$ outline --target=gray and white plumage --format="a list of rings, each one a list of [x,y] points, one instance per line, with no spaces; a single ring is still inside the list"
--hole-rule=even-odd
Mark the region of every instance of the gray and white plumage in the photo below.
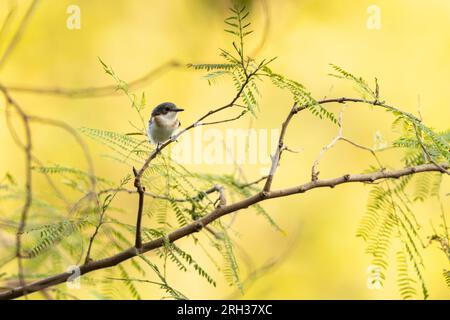
[[[177,113],[185,110],[179,108],[174,104],[170,102],[164,102],[155,107],[152,112],[147,131],[147,134],[150,142],[157,144],[160,144],[170,139],[175,130],[179,128],[180,122],[177,118]]]

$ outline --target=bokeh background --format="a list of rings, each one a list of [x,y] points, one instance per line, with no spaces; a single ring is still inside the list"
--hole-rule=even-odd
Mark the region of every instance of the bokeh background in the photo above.
[[[446,0],[380,0],[376,1],[352,0],[248,0],[254,33],[247,40],[248,52],[256,52],[257,57],[279,57],[271,64],[274,70],[304,84],[316,98],[357,95],[351,86],[328,76],[331,62],[362,76],[371,82],[375,76],[379,79],[382,99],[416,115],[419,106],[425,123],[437,129],[448,129],[450,115],[450,2]],[[8,86],[57,87],[77,88],[113,84],[99,63],[98,56],[110,65],[123,80],[130,81],[169,61],[177,61],[182,64],[220,61],[218,48],[230,48],[230,36],[223,31],[223,21],[228,15],[229,2],[200,0],[185,1],[137,0],[42,0],[17,47],[0,71],[0,82]],[[366,285],[370,257],[364,254],[364,243],[355,236],[357,225],[364,213],[369,187],[361,185],[346,185],[330,190],[315,190],[306,194],[265,202],[264,206],[285,231],[286,236],[277,232],[251,211],[240,211],[234,227],[240,233],[238,254],[242,265],[242,278],[255,269],[258,276],[248,284],[243,296],[221,281],[216,289],[192,274],[173,272],[169,279],[190,298],[311,299],[399,299],[395,278],[395,267],[391,267],[385,286],[379,290],[369,290]],[[74,127],[88,127],[127,132],[131,130],[129,122],[135,120],[126,97],[120,95],[98,98],[72,98],[14,92],[14,96],[28,112],[65,121]],[[178,67],[162,72],[135,92],[146,92],[148,103],[147,113],[157,103],[170,100],[189,110],[182,114],[182,122],[187,125],[212,107],[226,103],[233,94],[233,85],[226,80],[210,87],[200,72]],[[286,141],[292,149],[301,150],[298,154],[285,154],[274,187],[290,186],[309,180],[312,160],[337,132],[335,127],[308,114],[294,119]],[[391,117],[383,112],[374,112],[365,107],[348,107],[345,116],[345,134],[361,144],[373,146],[375,132],[379,131],[388,142],[395,136],[391,131]],[[56,129],[36,125],[33,142],[41,160],[81,167],[84,162],[81,153],[72,139]],[[265,83],[262,87],[261,110],[256,119],[244,118],[218,128],[248,128],[250,121],[254,128],[279,128],[291,105],[290,96]],[[330,177],[366,169],[373,161],[370,155],[341,143],[328,153],[321,163],[321,177]],[[449,299],[449,292],[442,278],[441,270],[449,265],[447,259],[437,248],[431,247],[424,251],[426,279],[432,299]],[[0,121],[0,177],[9,171],[23,184],[23,155],[12,140],[1,116]],[[97,143],[88,141],[99,174],[116,181],[128,173],[125,168],[100,156],[105,149]],[[432,219],[438,217],[437,203],[426,202],[415,207],[425,235]],[[67,7],[73,3],[81,8],[81,30],[70,30],[66,27]],[[373,3],[381,9],[381,30],[367,29],[368,8]],[[232,165],[190,165],[191,170],[203,172],[230,172]],[[119,205],[129,210],[131,224],[135,217],[136,198],[123,196]],[[16,18],[12,27],[17,26],[30,1],[18,0]],[[259,166],[245,165],[244,170],[249,181],[260,177]],[[387,152],[382,158],[393,165],[400,165],[399,154]],[[50,192],[44,181],[36,180],[34,188],[41,193]],[[143,296],[157,299],[161,293],[150,286]],[[0,19],[4,18],[9,0],[0,0]],[[0,49],[4,50],[9,34],[0,43]],[[341,106],[333,106],[333,111],[338,112]],[[450,208],[448,201],[444,204],[447,212]]]

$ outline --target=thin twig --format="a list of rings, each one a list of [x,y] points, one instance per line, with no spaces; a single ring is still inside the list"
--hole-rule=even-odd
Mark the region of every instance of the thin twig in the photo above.
[[[13,19],[12,19],[17,9],[17,5],[16,4],[12,5],[11,6],[12,2],[11,0],[9,4],[10,6],[10,8],[6,16],[0,29],[0,43],[3,43],[3,40],[6,35],[8,29],[11,24]]]
[[[340,140],[343,141],[344,141],[352,145],[357,148],[370,152],[374,157],[381,169],[383,166],[376,153],[379,151],[383,151],[389,149],[387,148],[379,149],[375,149],[367,147],[353,141],[348,138],[344,137],[341,137]]]
[[[39,117],[40,116],[30,115],[28,120],[37,122],[48,125],[54,126],[62,129],[69,133],[75,140],[82,150],[84,156],[87,164],[87,170],[89,178],[91,185],[91,192],[95,193],[97,183],[96,178],[94,166],[90,152],[85,142],[78,132],[78,131],[73,128],[64,122],[59,120]]]
[[[0,85],[0,91],[2,91],[8,104],[13,106],[21,117],[25,130],[25,143],[23,147],[25,154],[25,201],[21,213],[20,223],[16,235],[16,255],[18,262],[19,280],[21,287],[26,287],[25,282],[22,259],[21,248],[21,237],[25,229],[28,216],[28,213],[32,203],[32,149],[31,130],[28,116],[16,101],[11,97],[9,93],[4,87]],[[25,290],[23,295],[27,296],[27,291]]]
[[[264,176],[254,181],[247,183],[243,184],[239,184],[238,187],[241,188],[245,188],[253,186],[260,183],[261,182],[267,179],[268,178],[267,174],[266,176]]]
[[[231,118],[223,120],[221,120],[210,122],[199,123],[197,126],[202,125],[200,126],[212,125],[224,123],[234,121],[239,119],[245,115],[248,111],[247,110],[243,110],[238,116]]]
[[[104,220],[104,216],[106,212],[106,210],[102,210],[101,215],[100,213],[99,219],[97,225],[96,225],[93,233],[89,239],[88,246],[85,257],[84,262],[86,264],[90,263],[92,261],[91,256],[91,252],[94,241],[98,233],[100,228],[103,224]]]
[[[0,69],[3,67],[6,62],[8,58],[15,48],[20,41],[25,30],[39,2],[39,0],[33,0],[28,10],[22,20],[17,30],[5,51],[0,59]]]
[[[272,155],[272,163],[266,182],[262,191],[266,192],[270,191],[273,179],[280,161],[282,153],[284,149],[284,141],[285,135],[287,131],[287,128],[290,122],[294,115],[303,110],[307,107],[298,107],[296,102],[294,103],[285,121],[283,122],[280,134],[276,151],[274,155]]]
[[[21,86],[7,85],[8,89],[13,92],[20,92],[33,94],[54,95],[63,96],[71,98],[79,98],[102,97],[112,95],[121,94],[117,89],[117,85],[112,85],[93,87],[76,88],[52,87],[33,87]],[[130,81],[128,85],[129,90],[135,90],[140,88],[147,84],[156,77],[174,68],[182,66],[182,64],[174,60],[165,63],[151,70],[141,77],[137,79]]]
[[[312,165],[311,176],[312,181],[314,181],[318,179],[319,172],[317,172],[317,166],[318,166],[321,159],[329,149],[331,149],[341,138],[343,134],[343,115],[345,108],[345,106],[343,107],[339,115],[338,122],[338,133],[332,140],[329,144],[322,148],[319,154]]]
[[[213,189],[209,189],[205,191],[201,191],[198,195],[192,197],[180,198],[173,198],[169,196],[160,195],[147,191],[144,192],[144,195],[149,197],[151,198],[170,201],[177,202],[187,202],[198,201],[202,199],[203,199],[203,195],[206,195],[214,192],[217,191]],[[134,194],[138,193],[136,190],[124,188],[110,188],[108,189],[104,189],[99,191],[98,194],[101,195],[105,193],[116,192],[121,192],[130,194]]]
[[[23,142],[19,139],[19,136],[14,127],[12,124],[8,106],[7,104],[5,112],[6,124],[8,128],[10,134],[13,140],[16,144],[17,145],[23,149],[25,149],[25,146]],[[44,175],[49,185],[53,190],[58,198],[59,198],[65,203],[68,208],[70,207],[70,204],[68,200],[59,189],[53,181],[49,174],[45,172],[43,172]],[[42,163],[41,162],[33,152],[32,154],[32,161],[42,167]]]
[[[381,162],[374,149],[364,146],[355,142],[350,139],[343,136],[343,113],[344,109],[342,109],[339,115],[338,124],[339,127],[337,136],[334,137],[330,143],[323,148],[314,162],[312,167],[311,174],[311,178],[313,182],[318,179],[319,172],[317,171],[317,167],[321,159],[329,149],[333,147],[338,141],[343,141],[348,143],[352,145],[357,148],[370,152],[372,154],[380,168],[380,170],[383,170],[383,166]],[[377,150],[380,151],[382,150]]]

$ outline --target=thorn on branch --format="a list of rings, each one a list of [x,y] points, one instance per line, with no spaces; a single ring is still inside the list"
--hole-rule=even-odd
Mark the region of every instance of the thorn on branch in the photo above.
[[[284,146],[282,149],[282,151],[286,151],[292,153],[300,153],[300,151],[295,150],[288,148],[290,147]]]

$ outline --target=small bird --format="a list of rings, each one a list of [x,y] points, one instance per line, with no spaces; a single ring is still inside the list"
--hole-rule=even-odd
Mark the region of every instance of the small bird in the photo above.
[[[177,107],[174,103],[168,102],[164,102],[155,107],[152,112],[147,131],[147,134],[150,142],[157,144],[158,146],[164,142],[171,138],[175,130],[179,128],[181,124],[177,117],[177,113],[185,110]]]

